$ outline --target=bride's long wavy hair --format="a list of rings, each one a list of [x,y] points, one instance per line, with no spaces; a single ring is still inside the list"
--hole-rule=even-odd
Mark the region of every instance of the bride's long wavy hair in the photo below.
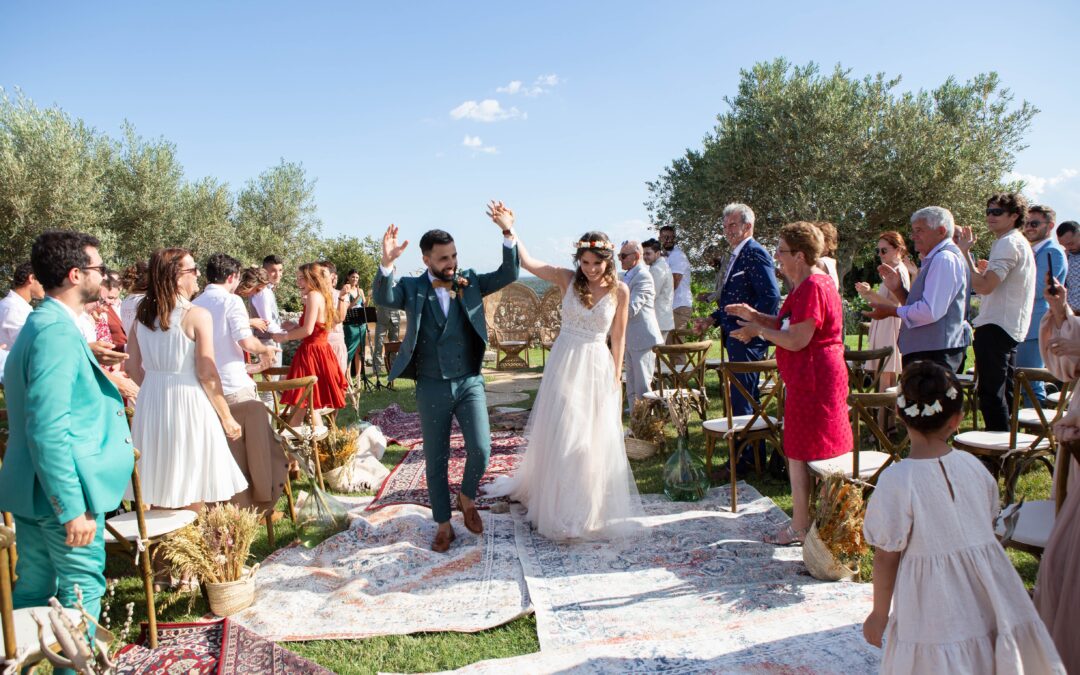
[[[574,291],[583,305],[588,308],[593,307],[593,298],[587,278],[580,268],[580,257],[587,252],[592,253],[605,262],[603,278],[607,285],[613,290],[617,279],[614,261],[614,248],[606,234],[598,231],[590,231],[581,236],[580,242],[604,242],[608,246],[586,246],[577,248],[573,256],[575,263],[575,274],[573,282]]]

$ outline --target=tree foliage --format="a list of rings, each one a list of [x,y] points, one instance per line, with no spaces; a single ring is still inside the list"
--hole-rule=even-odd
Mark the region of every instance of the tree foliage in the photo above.
[[[0,88],[0,276],[4,285],[14,267],[28,258],[33,238],[48,229],[77,229],[90,232],[102,240],[102,255],[108,266],[123,267],[166,245],[189,248],[199,262],[216,252],[228,252],[246,265],[257,264],[270,252],[287,260],[281,302],[285,307],[297,307],[294,275],[288,271],[303,263],[325,255],[342,265],[359,268],[370,279],[379,251],[370,238],[338,237],[323,241],[314,196],[314,183],[301,164],[282,160],[245,184],[235,196],[227,184],[209,176],[192,181],[186,178],[175,145],[163,138],[141,138],[132,125],[124,123],[120,139],[111,138],[58,108],[40,109],[19,92],[13,98]]]
[[[801,68],[779,59],[742,71],[737,95],[725,99],[731,110],[718,116],[716,128],[704,138],[702,149],[689,149],[648,186],[651,198],[645,203],[657,225],[672,224],[680,230],[680,240],[693,252],[721,238],[720,215],[727,202],[749,203],[756,215],[755,237],[770,242],[783,224],[798,220],[828,220],[840,230],[839,260],[842,275],[855,263],[872,257],[877,233],[890,228],[906,233],[911,213],[925,205],[949,207],[961,225],[981,222],[986,197],[995,190],[1020,188],[1002,182],[1023,146],[1023,137],[1037,110],[1026,101],[1014,108],[1013,97],[992,72],[961,83],[952,78],[932,91],[899,92],[900,79],[879,74],[858,79],[839,66],[826,75],[813,62]]]

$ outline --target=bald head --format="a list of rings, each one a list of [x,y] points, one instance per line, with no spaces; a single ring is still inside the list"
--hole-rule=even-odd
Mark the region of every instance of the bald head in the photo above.
[[[642,259],[643,248],[640,242],[633,240],[628,240],[622,244],[619,256],[621,264],[622,270],[629,270],[638,264]]]

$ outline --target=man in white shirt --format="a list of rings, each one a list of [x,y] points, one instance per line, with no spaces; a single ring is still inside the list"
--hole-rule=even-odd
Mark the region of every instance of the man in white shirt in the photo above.
[[[665,225],[659,230],[659,238],[672,273],[674,289],[673,300],[672,304],[675,329],[685,329],[692,315],[693,298],[691,292],[691,268],[688,258],[676,242],[676,234],[673,226]]]
[[[649,269],[654,281],[656,295],[654,305],[657,322],[666,343],[670,331],[674,328],[674,319],[672,306],[674,289],[674,283],[670,267],[665,258],[661,255],[662,247],[658,239],[650,239],[642,243],[643,249],[643,258]]]
[[[988,228],[996,238],[991,248],[989,261],[975,262],[969,251],[977,239],[971,228],[959,228],[956,243],[967,261],[974,291],[982,297],[979,313],[974,322],[975,328],[973,344],[978,375],[978,390],[979,406],[988,431],[1009,431],[1013,393],[1014,361],[1018,344],[1024,340],[1030,324],[1035,290],[1035,260],[1030,246],[1020,230],[1026,220],[1028,204],[1020,193],[1002,193],[991,196],[987,201],[986,220]]]
[[[193,301],[194,305],[205,308],[213,319],[214,357],[225,397],[232,415],[243,428],[240,439],[229,441],[230,450],[248,482],[248,488],[230,500],[242,507],[256,506],[263,512],[271,511],[282,491],[287,474],[288,464],[279,442],[275,440],[267,409],[257,396],[255,383],[248,373],[244,352],[259,355],[262,368],[269,367],[278,350],[254,337],[242,299],[234,293],[240,279],[241,266],[238,260],[219,252],[208,259],[206,269],[208,283],[204,291]]]
[[[272,254],[264,258],[262,265],[267,274],[269,283],[259,292],[252,296],[251,301],[252,306],[260,318],[267,322],[267,328],[265,332],[260,332],[257,336],[265,346],[276,346],[275,340],[270,336],[283,331],[274,289],[281,279],[283,272],[283,261],[279,256]],[[274,365],[281,366],[281,352],[277,351],[275,356]]]
[[[13,276],[11,288],[6,296],[0,302],[0,348],[10,350],[23,326],[33,310],[30,300],[41,301],[44,297],[44,290],[33,273],[30,262],[24,262],[17,267]]]

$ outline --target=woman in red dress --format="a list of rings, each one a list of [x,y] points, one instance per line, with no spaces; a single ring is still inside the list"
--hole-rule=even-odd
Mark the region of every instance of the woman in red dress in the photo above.
[[[792,490],[793,521],[777,533],[765,537],[764,542],[782,545],[802,542],[810,524],[809,510],[811,481],[805,462],[835,457],[851,451],[853,446],[847,406],[848,380],[842,337],[843,315],[840,297],[830,277],[815,266],[824,247],[821,231],[811,223],[797,222],[784,226],[780,232],[776,260],[791,289],[777,316],[764,315],[745,305],[729,305],[725,311],[740,317],[743,327],[731,333],[733,337],[746,341],[760,335],[775,345],[778,368],[786,390],[783,443]]]
[[[284,342],[298,339],[302,340],[290,364],[288,379],[306,377],[314,374],[318,379],[314,386],[311,403],[315,409],[326,408],[339,409],[345,407],[345,394],[347,383],[336,356],[328,341],[328,328],[336,322],[336,313],[331,298],[328,276],[318,263],[306,263],[299,268],[297,278],[298,287],[304,296],[305,308],[299,325],[291,330],[273,335],[276,342]],[[294,389],[284,393],[281,398],[283,404],[293,404],[299,400],[303,390]],[[303,416],[303,408],[298,408],[289,423],[299,424]],[[316,413],[315,425],[319,425],[321,421]]]

